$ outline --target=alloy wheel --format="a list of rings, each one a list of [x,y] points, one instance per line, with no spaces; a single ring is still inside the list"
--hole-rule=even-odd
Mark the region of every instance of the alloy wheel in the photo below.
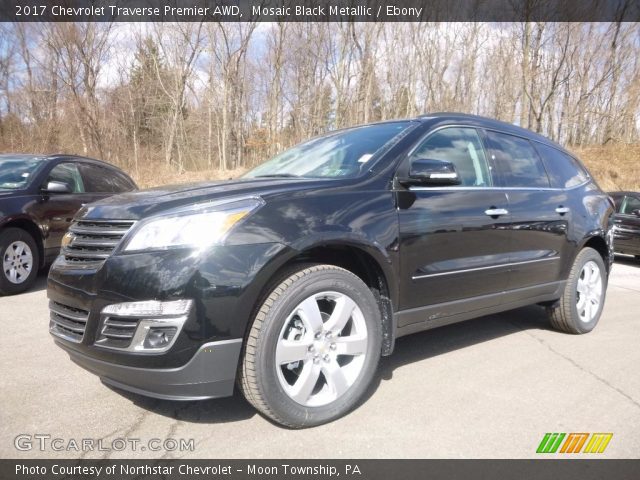
[[[603,290],[603,283],[600,268],[596,262],[590,260],[586,262],[581,271],[577,284],[577,288],[576,305],[579,318],[582,322],[587,323],[591,322],[597,314],[602,300]]]
[[[354,384],[361,372],[365,363],[368,340],[366,323],[362,311],[350,297],[342,293],[331,291],[326,291],[312,295],[297,305],[287,318],[281,330],[276,348],[275,359],[278,378],[283,389],[290,398],[301,405],[312,407],[327,405],[342,396]]]
[[[4,252],[3,259],[3,271],[6,278],[13,284],[20,284],[27,280],[33,268],[33,254],[28,244],[22,241],[18,240],[11,243]]]

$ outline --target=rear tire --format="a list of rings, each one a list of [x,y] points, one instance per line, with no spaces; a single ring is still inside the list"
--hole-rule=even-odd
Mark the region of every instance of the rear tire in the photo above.
[[[381,353],[381,315],[374,295],[362,280],[347,270],[331,265],[314,265],[297,268],[271,291],[257,312],[244,347],[239,374],[239,386],[247,400],[265,416],[280,424],[293,428],[301,428],[319,425],[341,417],[354,408],[363,397],[375,373]]]
[[[563,295],[554,305],[547,307],[547,311],[551,324],[555,329],[574,334],[582,334],[590,332],[597,324],[601,315],[606,296],[607,276],[604,261],[598,252],[591,248],[587,247],[580,251],[575,260],[568,278]]]
[[[14,295],[25,291],[31,287],[36,280],[39,268],[39,253],[37,245],[32,236],[24,230],[17,228],[8,228],[0,232],[0,295]]]

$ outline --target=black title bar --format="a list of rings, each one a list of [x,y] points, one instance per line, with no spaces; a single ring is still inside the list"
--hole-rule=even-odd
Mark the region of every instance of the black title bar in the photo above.
[[[375,21],[379,22],[476,21],[504,22],[541,21],[561,22],[570,21],[611,21],[640,22],[640,0],[19,0],[3,0],[0,9],[0,21],[25,22],[62,22],[83,21],[106,22],[154,22],[177,21],[197,22],[201,21],[250,22],[261,21],[308,22]]]
[[[597,479],[618,480],[636,479],[640,464],[640,460],[599,460],[583,459],[561,460],[542,459],[536,460],[184,460],[12,460],[0,460],[0,477],[4,480],[56,480],[109,480],[148,479],[152,480],[219,479],[238,480],[271,478],[281,480],[305,479],[309,480],[330,479],[387,480],[391,479],[414,480],[449,480],[453,479],[496,480],[560,479],[565,480],[593,480]]]

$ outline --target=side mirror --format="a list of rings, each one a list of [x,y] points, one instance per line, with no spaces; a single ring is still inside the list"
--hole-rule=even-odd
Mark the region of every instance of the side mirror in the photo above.
[[[632,214],[638,217],[640,217],[640,209],[634,209],[632,212]]]
[[[71,193],[71,189],[67,183],[56,181],[49,181],[43,189],[44,192],[49,193]]]
[[[450,162],[432,159],[415,159],[410,164],[408,178],[399,180],[401,183],[411,185],[459,185],[461,182],[454,165]]]

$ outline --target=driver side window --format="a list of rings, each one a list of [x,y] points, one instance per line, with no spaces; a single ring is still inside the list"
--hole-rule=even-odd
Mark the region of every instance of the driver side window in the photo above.
[[[84,187],[82,179],[76,165],[71,163],[62,163],[55,166],[51,171],[47,179],[47,183],[52,181],[64,183],[70,188],[71,193],[84,193]]]
[[[476,130],[472,128],[464,128],[453,127],[440,130],[429,136],[411,155],[410,161],[418,159],[430,159],[451,162],[455,167],[461,182],[459,185],[473,187],[486,187],[492,185],[491,176],[480,138]]]
[[[628,215],[633,215],[635,210],[640,210],[640,199],[630,196],[626,196],[621,206],[620,213]]]

